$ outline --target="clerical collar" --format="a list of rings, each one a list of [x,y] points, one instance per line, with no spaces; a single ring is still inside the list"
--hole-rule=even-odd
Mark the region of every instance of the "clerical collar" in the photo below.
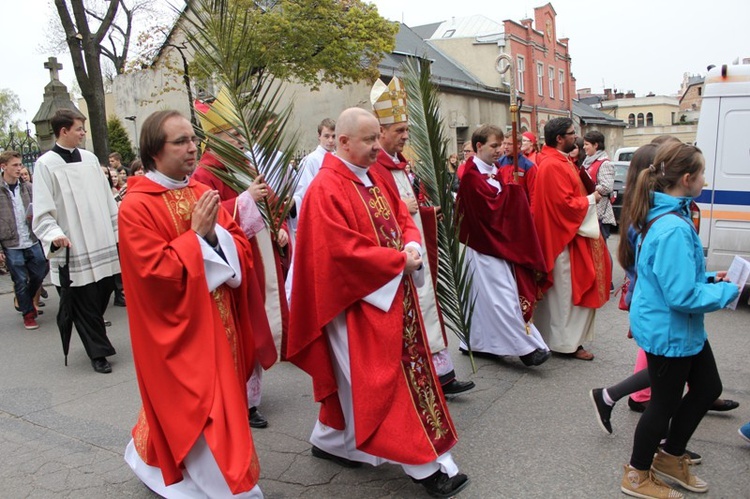
[[[184,180],[175,180],[168,177],[162,173],[156,170],[150,170],[144,175],[148,178],[154,182],[170,190],[180,189],[187,187],[190,179],[186,176]]]
[[[66,163],[70,163],[81,162],[82,160],[80,152],[77,148],[70,149],[62,146],[60,144],[56,143],[52,150],[54,152],[58,154]]]
[[[394,163],[395,164],[397,165],[401,163],[401,161],[398,155],[398,153],[393,154],[395,155],[390,155],[386,150],[386,154],[391,158]]]
[[[65,147],[59,144],[60,143],[55,143],[55,146],[60,149],[62,149],[71,153],[77,149],[75,148],[71,148]]]
[[[369,187],[373,185],[372,181],[367,173],[368,173],[369,167],[360,167],[349,162],[341,158],[339,158],[357,177],[365,186],[365,187]]]
[[[488,176],[493,176],[489,178],[493,178],[497,173],[497,166],[488,164],[484,162],[476,156],[474,156],[474,162],[481,173]]]

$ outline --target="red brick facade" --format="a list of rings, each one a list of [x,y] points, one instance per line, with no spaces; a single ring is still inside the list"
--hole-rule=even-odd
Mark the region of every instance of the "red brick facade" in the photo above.
[[[568,50],[568,38],[556,39],[556,13],[551,3],[534,9],[534,19],[525,19],[518,22],[511,20],[504,21],[504,28],[506,43],[505,51],[513,57],[516,73],[516,86],[519,96],[524,99],[521,111],[521,129],[533,131],[539,138],[540,145],[543,141],[542,130],[548,120],[558,116],[571,117],[572,98],[575,94],[575,80],[570,72],[571,60]]]

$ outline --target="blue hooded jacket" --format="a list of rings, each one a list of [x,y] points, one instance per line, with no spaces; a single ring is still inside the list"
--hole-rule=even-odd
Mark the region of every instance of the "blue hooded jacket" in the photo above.
[[[639,346],[648,353],[669,357],[684,357],[698,354],[703,349],[706,337],[703,314],[723,308],[737,297],[739,290],[737,285],[727,282],[713,282],[716,273],[706,273],[702,244],[689,217],[690,197],[674,197],[657,191],[653,195],[653,203],[647,217],[647,221],[670,212],[676,212],[680,215],[666,215],[655,221],[649,229],[640,249],[636,246],[637,279],[630,308],[630,320],[632,333]],[[639,234],[638,245],[642,241]]]

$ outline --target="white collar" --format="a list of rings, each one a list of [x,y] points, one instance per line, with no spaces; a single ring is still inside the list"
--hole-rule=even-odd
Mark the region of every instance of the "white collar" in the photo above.
[[[188,186],[189,179],[186,175],[185,179],[180,181],[172,179],[168,177],[162,173],[156,170],[153,170],[146,172],[145,176],[154,182],[170,190],[180,189]]]
[[[62,149],[66,150],[70,152],[72,152],[76,150],[76,147],[71,148],[65,147],[56,142],[55,145]]]
[[[490,165],[486,163],[476,156],[474,156],[474,162],[477,166],[480,172],[484,174],[497,174],[497,165]]]
[[[373,185],[373,184],[370,178],[367,174],[369,167],[360,167],[349,162],[339,158],[349,169],[367,188]]]

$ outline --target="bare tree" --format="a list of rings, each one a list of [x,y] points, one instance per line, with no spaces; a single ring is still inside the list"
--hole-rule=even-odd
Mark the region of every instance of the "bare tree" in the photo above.
[[[48,48],[54,51],[63,47],[67,48],[71,54],[75,76],[82,95],[88,107],[89,122],[94,152],[102,161],[107,159],[107,137],[106,114],[104,103],[105,87],[109,87],[115,74],[121,74],[125,71],[135,27],[140,14],[152,13],[151,6],[154,0],[110,0],[105,3],[98,3],[92,0],[55,0],[59,22],[51,26],[52,33]],[[61,27],[63,32],[56,36]]]

